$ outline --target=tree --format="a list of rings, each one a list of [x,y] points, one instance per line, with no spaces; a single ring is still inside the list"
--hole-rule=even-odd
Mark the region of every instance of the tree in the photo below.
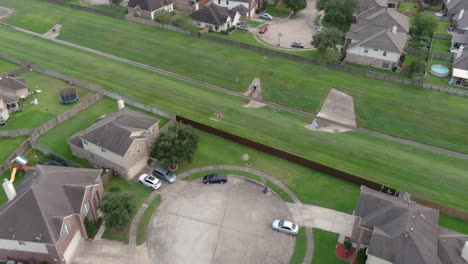
[[[172,18],[173,16],[171,12],[164,10],[163,11],[157,12],[156,17],[155,15],[154,20],[163,24],[171,24]]]
[[[348,24],[352,22],[353,16],[357,9],[358,5],[356,0],[319,0],[315,3],[318,10],[324,10],[325,12],[324,21],[331,23],[335,25],[340,28],[348,28],[349,26]]]
[[[161,133],[154,143],[152,154],[152,156],[165,165],[169,166],[173,169],[176,168],[179,163],[183,161],[191,161],[198,146],[198,141],[199,139],[192,127],[178,122],[173,125],[166,131]]]
[[[419,13],[415,18],[414,22],[414,26],[412,30],[415,35],[419,37],[430,37],[435,29],[436,29],[438,22],[437,18],[434,16],[430,14],[426,13]]]
[[[442,0],[424,0],[424,2],[430,5],[437,5],[443,2]]]
[[[301,10],[305,8],[306,8],[307,4],[307,0],[283,0],[283,3],[292,10],[293,10],[294,14],[296,14]]]
[[[134,213],[136,209],[136,205],[134,196],[132,193],[124,192],[108,192],[103,198],[100,207],[103,213],[103,218],[106,228],[121,228],[129,223],[132,218]]]
[[[409,77],[413,77],[413,75],[417,74],[421,74],[425,72],[426,65],[425,61],[421,60],[416,60],[410,63],[409,68],[408,67],[406,74]]]
[[[119,6],[122,1],[123,0],[112,0],[113,5],[118,6]]]
[[[333,28],[326,28],[317,34],[313,36],[313,39],[311,43],[314,47],[318,49],[319,52],[323,54],[329,49],[337,50],[336,46],[338,42],[342,39],[343,33],[337,29]]]

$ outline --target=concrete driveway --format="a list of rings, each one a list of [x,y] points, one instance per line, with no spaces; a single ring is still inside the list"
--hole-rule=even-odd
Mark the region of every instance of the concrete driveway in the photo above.
[[[274,46],[278,46],[278,41],[279,39],[280,47],[286,48],[290,48],[290,44],[294,41],[302,42],[305,46],[305,48],[310,48],[313,46],[309,43],[312,41],[312,36],[316,34],[314,21],[317,15],[316,4],[316,0],[308,0],[306,8],[290,19],[282,18],[273,18],[273,21],[267,21],[268,25],[268,31],[264,34],[259,34],[257,29],[255,33],[266,42]],[[277,38],[279,32],[281,35],[280,39]]]
[[[295,247],[295,238],[271,230],[271,223],[275,218],[292,219],[285,203],[272,193],[262,194],[263,188],[255,183],[236,177],[230,177],[227,184],[203,185],[200,180],[189,183],[161,204],[151,222],[149,227],[148,246],[153,263],[189,263],[193,264],[202,263],[288,263]]]

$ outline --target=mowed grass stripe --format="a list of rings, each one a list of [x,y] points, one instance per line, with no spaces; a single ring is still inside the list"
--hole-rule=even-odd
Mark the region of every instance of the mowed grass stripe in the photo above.
[[[265,99],[314,113],[318,111],[321,102],[331,86],[354,96],[358,126],[461,152],[468,153],[468,140],[468,114],[468,99],[390,82],[334,71],[321,67],[299,63],[246,50],[165,30],[75,10],[37,0],[20,0],[14,1],[0,0],[0,4],[14,8],[17,14],[6,21],[10,23],[42,33],[48,30],[56,23],[64,25],[58,38],[161,68],[238,91],[244,91],[254,77],[261,77]]]
[[[47,41],[5,28],[0,28],[0,33],[4,39],[0,44],[2,52],[92,83],[98,84],[105,88],[131,98],[201,122],[317,161],[348,172],[449,205],[467,210],[468,206],[459,199],[466,194],[468,165],[466,161],[418,149],[405,145],[355,132],[336,134],[309,131],[303,126],[312,120],[268,107],[257,109],[244,108],[245,100],[207,89],[121,63]],[[224,119],[218,123],[209,119],[215,112],[224,114]]]

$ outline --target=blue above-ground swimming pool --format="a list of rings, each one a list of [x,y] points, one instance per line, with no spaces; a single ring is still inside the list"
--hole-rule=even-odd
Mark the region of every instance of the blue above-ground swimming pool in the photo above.
[[[439,77],[446,77],[449,73],[449,69],[442,65],[436,64],[431,66],[431,71],[430,69],[431,74],[432,74]]]

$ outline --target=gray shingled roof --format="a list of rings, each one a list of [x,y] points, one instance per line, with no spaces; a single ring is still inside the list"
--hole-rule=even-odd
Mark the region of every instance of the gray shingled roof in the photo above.
[[[359,12],[363,11],[370,8],[377,7],[387,7],[388,5],[388,0],[359,0]]]
[[[460,19],[460,14],[461,11],[454,15],[453,20],[456,21],[457,27],[458,29],[467,30],[468,28],[468,10],[464,10],[464,11],[461,15],[462,15]]]
[[[79,132],[69,140],[75,142],[76,142],[75,137],[77,137],[92,143],[121,156],[124,156],[135,139],[142,137],[138,136],[132,136],[132,133],[137,132],[144,132],[160,121],[142,113],[136,112],[125,108],[117,112],[108,115],[84,131]]]
[[[234,13],[232,16],[232,13],[231,14],[232,17],[234,15],[235,17],[235,12],[238,12],[239,14],[243,14],[243,15],[247,14],[249,10],[248,9],[248,8],[241,4],[238,5],[230,10],[231,12],[234,12]]]
[[[163,7],[174,3],[174,1],[172,0],[130,0],[128,3],[127,7],[135,8],[137,6],[141,6],[139,7],[143,10],[152,12],[159,9]]]
[[[468,70],[468,51],[466,51],[464,50],[462,54],[459,58],[455,58],[454,60],[453,67],[454,68],[466,70]]]
[[[468,44],[468,34],[462,34],[454,33],[456,34],[452,34],[452,41],[451,39],[452,45],[456,43],[463,44],[465,45]]]
[[[406,33],[410,32],[409,31],[409,17],[406,16],[390,8],[380,7],[374,7],[363,11],[356,16],[357,25],[358,24],[362,26],[366,25],[370,25],[383,26],[388,28],[392,28],[396,25],[398,27],[398,31]]]
[[[384,27],[366,26],[357,31],[353,32],[348,32],[345,37],[359,41],[350,45],[348,49],[359,46],[375,49],[382,50],[399,53],[403,52],[404,49],[408,41],[408,35],[404,33],[398,32],[393,34],[392,30]]]
[[[230,10],[226,7],[222,7],[215,4],[209,4],[199,9],[190,15],[191,18],[197,21],[198,21],[218,26],[221,26],[226,23],[228,17],[233,17],[233,14],[228,11]],[[234,14],[235,16],[235,11]]]
[[[41,236],[41,242],[55,244],[60,236],[60,229],[64,218],[73,214],[79,213],[83,197],[85,187],[97,184],[99,178],[102,170],[38,165],[38,166],[27,170],[25,179],[17,189],[17,195],[15,199],[7,203],[0,208],[0,238],[36,242],[36,237]]]
[[[16,102],[20,99],[16,97],[16,91],[19,90],[23,89],[28,88],[27,84],[24,78],[18,78],[8,77],[2,76],[4,77],[0,77],[0,97],[4,97],[3,98],[4,103],[9,103]]]
[[[388,261],[393,263],[406,264],[429,264],[452,263],[463,263],[465,262],[447,262],[446,259],[453,259],[461,261],[461,250],[455,242],[445,241],[445,246],[440,248],[441,241],[444,237],[448,237],[465,241],[468,237],[452,231],[441,231],[438,225],[439,221],[439,211],[434,209],[423,206],[411,201],[392,196],[372,190],[366,187],[362,186],[361,193],[358,205],[355,211],[355,215],[361,218],[360,226],[372,230],[371,238],[368,244],[368,254]],[[438,256],[443,253],[445,256]]]
[[[468,1],[464,0],[445,0],[443,1],[446,7],[449,14],[457,13],[462,9],[468,9]]]

